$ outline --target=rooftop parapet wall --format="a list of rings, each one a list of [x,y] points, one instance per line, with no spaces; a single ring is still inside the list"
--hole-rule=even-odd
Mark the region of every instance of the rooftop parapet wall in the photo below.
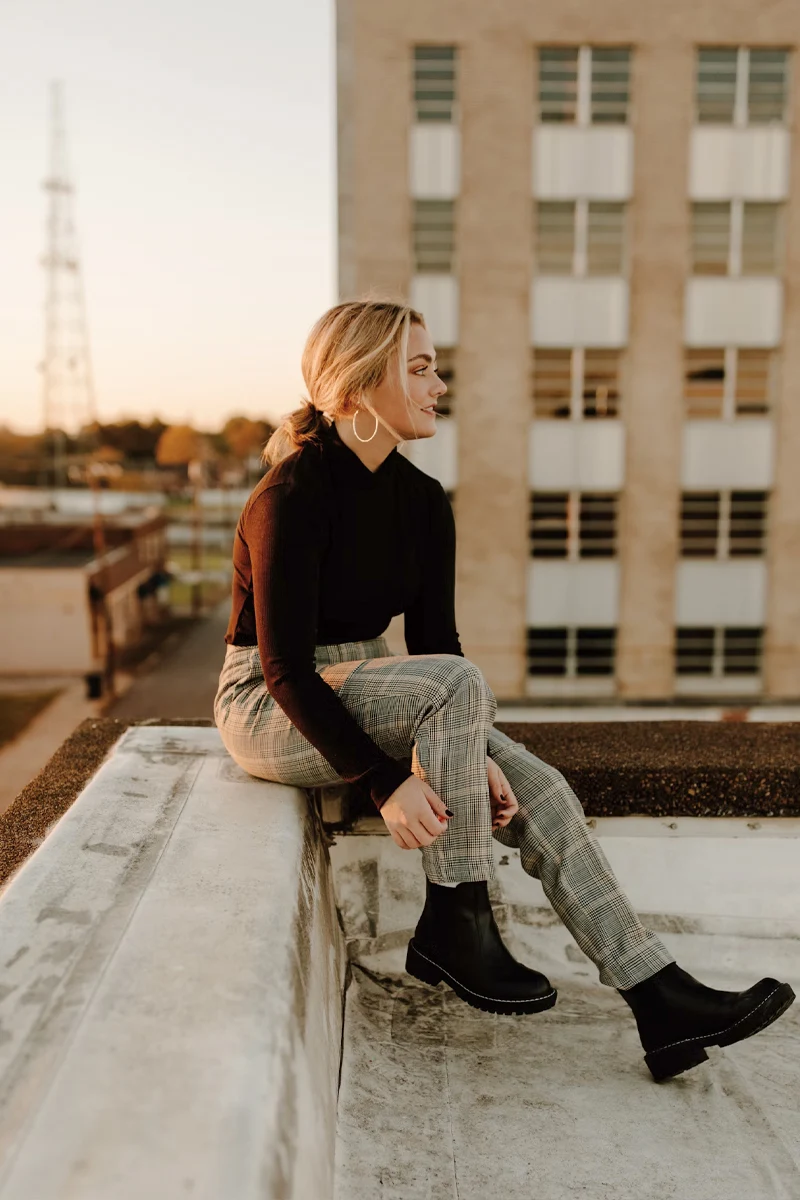
[[[767,722],[667,721],[496,723],[497,727],[548,763],[562,771],[580,799],[587,817],[641,815],[659,816],[756,817],[800,816],[800,722]],[[0,885],[32,852],[86,784],[128,724],[103,717],[84,721],[0,818]],[[323,790],[322,817],[332,825],[375,814],[374,805],[345,785]],[[181,720],[178,725],[212,724]]]
[[[231,762],[214,728],[115,728],[109,722],[87,722],[59,763],[73,772],[68,787],[48,793],[39,777],[40,834],[48,837],[8,880],[0,896],[0,936],[5,960],[0,1017],[0,1196],[56,1200],[78,1192],[86,1200],[125,1200],[190,1193],[248,1198],[267,1196],[320,1200],[332,1194],[335,1123],[346,955],[334,899],[327,845],[315,811],[300,789],[253,779]],[[54,782],[55,759],[44,774]]]

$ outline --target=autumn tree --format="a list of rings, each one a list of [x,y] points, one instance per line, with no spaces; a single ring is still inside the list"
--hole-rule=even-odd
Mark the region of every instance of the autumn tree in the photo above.
[[[156,445],[156,462],[162,466],[186,465],[192,461],[206,461],[211,454],[206,437],[189,425],[171,425],[166,428],[160,436]]]
[[[273,431],[271,426],[267,422],[260,420],[254,420],[245,416],[234,416],[227,420],[221,431],[224,441],[232,455],[239,460],[244,460],[251,456],[259,453]]]

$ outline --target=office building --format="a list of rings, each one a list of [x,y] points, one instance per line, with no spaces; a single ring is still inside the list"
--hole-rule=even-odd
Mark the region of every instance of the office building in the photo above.
[[[426,0],[393,6],[338,0],[339,283],[341,299],[376,291],[409,298],[427,319],[450,390],[435,438],[409,444],[406,452],[450,492],[458,529],[457,608],[464,653],[479,663],[499,699],[773,702],[800,697],[800,118],[796,44],[800,35],[797,5],[706,0],[654,9],[631,0],[573,4]]]

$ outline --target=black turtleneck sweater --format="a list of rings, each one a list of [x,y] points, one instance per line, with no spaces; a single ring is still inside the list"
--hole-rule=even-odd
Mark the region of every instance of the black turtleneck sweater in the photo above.
[[[412,774],[405,764],[385,753],[351,716],[332,687],[315,671],[315,645],[373,639],[384,633],[391,619],[402,612],[408,654],[449,653],[463,656],[455,621],[455,524],[451,506],[442,485],[393,448],[374,472],[342,440],[335,425],[322,421],[320,446],[310,442],[274,465],[256,485],[242,510],[234,540],[232,606],[225,642],[238,646],[257,644],[267,689],[294,725],[346,781],[365,787],[377,808]]]

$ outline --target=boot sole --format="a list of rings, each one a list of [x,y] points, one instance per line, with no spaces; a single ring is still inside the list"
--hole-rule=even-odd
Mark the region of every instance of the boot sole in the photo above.
[[[412,938],[408,946],[405,968],[410,975],[433,986],[443,981],[464,1001],[473,1007],[486,1012],[502,1014],[522,1014],[538,1012],[552,1007],[556,1002],[557,990],[553,989],[543,995],[527,1000],[505,1000],[480,994],[467,987],[416,947]]]
[[[707,1060],[708,1056],[703,1047],[715,1045],[722,1047],[733,1044],[757,1033],[772,1023],[786,1011],[795,1000],[795,993],[789,984],[783,984],[776,988],[745,1017],[739,1020],[725,1030],[684,1040],[646,1053],[644,1059],[656,1083],[679,1074]]]

